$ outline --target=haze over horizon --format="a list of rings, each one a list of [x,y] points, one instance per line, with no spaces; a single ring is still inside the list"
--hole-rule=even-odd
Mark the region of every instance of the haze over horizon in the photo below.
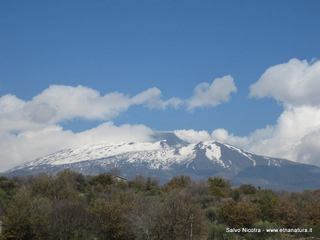
[[[320,33],[317,29],[320,18],[320,2],[284,1],[280,2],[266,1],[242,1],[238,3],[234,1],[155,1],[128,1],[59,1],[53,2],[33,1],[7,1],[0,3],[0,171],[5,170],[23,162],[29,161],[69,146],[102,142],[149,141],[154,131],[171,131],[185,141],[192,142],[214,140],[233,145],[256,153],[320,166],[320,68],[319,51]]]

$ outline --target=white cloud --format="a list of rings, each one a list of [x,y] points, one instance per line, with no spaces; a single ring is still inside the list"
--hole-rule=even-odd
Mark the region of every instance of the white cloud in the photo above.
[[[174,133],[181,139],[187,142],[192,143],[196,143],[202,141],[207,141],[211,139],[211,138],[207,131],[202,130],[200,131],[196,131],[192,129],[187,129],[189,130],[183,129],[181,130],[175,130]]]
[[[6,95],[1,97],[0,98],[0,131],[22,131],[20,130],[39,128],[42,124],[32,119],[26,106],[26,102],[12,95]]]
[[[97,119],[107,121],[116,117],[122,112],[135,105],[142,105],[152,109],[165,109],[169,107],[185,107],[189,110],[206,107],[212,107],[229,100],[231,94],[237,91],[232,76],[225,76],[214,80],[211,84],[202,83],[195,87],[193,97],[184,100],[175,97],[163,100],[161,91],[156,88],[151,88],[132,96],[114,92],[103,95],[96,90],[81,86],[76,87],[64,86],[51,86],[29,101],[22,100],[12,95],[7,95],[0,97],[0,157],[0,169],[5,169],[19,163],[30,160],[69,146],[102,142],[145,141],[150,140],[153,130],[142,125],[128,125],[116,126],[109,122],[102,124],[95,128],[78,133],[62,129],[58,124],[63,121],[78,118],[88,120]],[[258,81],[250,87],[250,96],[259,98],[271,97],[283,104],[283,111],[278,118],[275,124],[254,131],[247,136],[237,136],[224,129],[216,129],[210,135],[207,131],[183,130],[175,130],[176,135],[185,141],[192,142],[204,141],[212,139],[238,146],[256,153],[277,157],[287,158],[295,161],[320,165],[320,61],[310,62],[293,59],[288,62],[271,67],[264,72]]]
[[[225,102],[229,101],[231,93],[238,91],[237,90],[233,79],[230,75],[219,78],[216,78],[211,84],[205,83],[201,83],[195,87],[193,96],[187,101],[187,108],[190,110],[201,107],[213,107]]]
[[[132,98],[132,103],[137,105],[141,104],[145,104],[148,107],[152,109],[155,108],[161,109],[165,109],[168,107],[178,108],[183,102],[181,99],[174,97],[167,100],[162,100],[161,98],[162,94],[160,90],[157,88],[149,88],[149,89],[139,94]]]
[[[244,137],[236,136],[227,132],[225,129],[213,130],[212,137],[216,140],[238,146],[256,153],[276,157],[285,158],[299,162],[320,165],[319,153],[320,153],[318,146],[320,146],[320,108],[309,106],[302,106],[298,107],[292,107],[285,109],[278,119],[275,125],[256,130],[249,135]]]
[[[320,61],[310,62],[304,60],[292,59],[286,63],[276,65],[269,68],[265,71],[257,82],[250,87],[250,96],[259,98],[266,97],[271,97],[285,104],[293,105],[297,106],[302,105],[307,105],[320,106],[320,96],[319,92],[320,88]]]
[[[96,90],[81,86],[74,87],[70,86],[54,85],[45,90],[41,93],[33,98],[31,102],[27,103],[31,106],[32,111],[41,105],[51,109],[54,113],[51,119],[54,122],[76,118],[91,119],[110,119],[116,116],[121,112],[127,109],[130,105],[130,97],[120,93],[114,92],[102,95]]]
[[[134,105],[144,105],[152,109],[165,109],[169,107],[177,107],[181,104],[181,100],[174,98],[166,100],[161,100],[161,91],[156,88],[150,88],[132,97],[117,92],[113,92],[103,95],[93,89],[81,86],[76,87],[59,85],[53,85],[46,89],[29,101],[24,101],[12,95],[7,95],[0,97],[0,131],[18,131],[36,129],[42,128],[48,125],[59,123],[63,121],[78,118],[88,120],[109,120],[118,116],[121,112],[125,111],[130,107]]]
[[[151,109],[165,109],[170,107],[175,108],[187,105],[187,107],[193,109],[197,107],[208,106],[214,106],[223,101],[226,101],[229,97],[225,89],[230,89],[230,83],[233,87],[233,80],[229,77],[224,77],[213,82],[211,86],[206,90],[198,86],[195,91],[196,95],[192,97],[191,101],[182,100],[176,97],[163,100],[161,91],[157,88],[150,88],[133,96],[126,95],[118,92],[113,92],[102,95],[97,90],[82,86],[72,87],[74,86],[53,85],[48,88],[28,101],[22,100],[12,95],[7,95],[0,97],[0,131],[13,131],[17,132],[26,130],[39,129],[50,125],[77,118],[87,120],[110,120],[116,117],[130,107],[136,105],[141,105]]]
[[[290,159],[298,162],[314,164],[320,166],[320,77],[320,61],[308,62],[304,60],[293,59],[285,63],[273,66],[267,69],[262,75],[257,82],[250,87],[250,96],[260,98],[267,97],[271,97],[282,103],[283,111],[278,118],[276,123],[254,131],[250,134],[246,136],[237,136],[229,132],[225,129],[217,129],[213,131],[211,135],[212,139],[222,142],[231,144],[248,150],[258,154]]]
[[[86,144],[109,143],[115,143],[135,141],[150,141],[152,138],[153,131],[149,128],[142,125],[127,125],[116,126],[110,122],[102,124],[95,128],[78,133],[62,129],[59,125],[52,125],[41,129],[29,131],[24,131],[18,134],[16,134],[5,132],[0,133],[0,160],[0,169],[3,170],[24,162],[33,160],[37,158],[68,147],[74,146],[78,146]]]
[[[296,148],[296,157],[297,159],[301,159],[302,162],[311,163],[311,164],[320,165],[320,157],[319,159],[320,153],[320,140],[319,142],[320,136],[320,129],[318,129],[308,134],[301,139],[300,143]]]
[[[118,92],[113,92],[103,95],[102,95],[97,91],[93,89],[81,86],[74,87],[68,86],[59,86],[55,85],[50,87],[37,96],[33,98],[32,102],[33,104],[44,105],[55,110],[56,116],[52,119],[56,122],[63,120],[76,118],[91,119],[97,119],[108,120],[118,116],[118,114],[126,110],[131,106],[136,105],[145,105],[152,109],[155,108],[164,109],[168,107],[177,107],[177,104],[172,99],[166,100],[161,100],[161,91],[156,88],[150,88],[132,97]]]
[[[277,157],[290,159],[299,162],[320,165],[320,147],[320,73],[320,61],[310,63],[296,59],[293,59],[288,62],[271,67],[264,72],[258,81],[251,86],[250,91],[250,95],[256,97],[271,97],[282,103],[284,108],[275,125],[256,130],[247,136],[241,137],[228,133],[227,130],[217,130],[213,131],[212,135],[215,139],[242,147],[256,153]]]
[[[108,121],[116,117],[131,106],[141,105],[151,109],[165,109],[169,107],[176,108],[182,106],[186,107],[186,101],[175,97],[163,100],[161,91],[157,88],[150,88],[133,96],[126,95],[118,92],[113,92],[103,95],[99,92],[93,89],[82,86],[75,86],[54,85],[49,87],[28,101],[22,100],[15,96],[10,94],[0,97],[0,169],[2,170],[20,163],[32,160],[66,147],[85,144],[93,144],[101,142],[107,142],[114,143],[128,141],[149,141],[153,132],[151,129],[142,125],[126,125],[116,126],[109,122],[100,125],[91,129],[77,133],[63,129],[59,124],[64,121],[75,119]],[[199,137],[204,133],[199,132]],[[188,138],[192,138],[190,132]],[[221,84],[214,84],[219,87]]]
[[[245,147],[246,146],[247,138],[245,137],[239,137],[229,133],[226,129],[218,128],[220,129],[215,129],[211,134],[211,138],[216,141],[224,143],[228,143],[233,145],[241,147]]]

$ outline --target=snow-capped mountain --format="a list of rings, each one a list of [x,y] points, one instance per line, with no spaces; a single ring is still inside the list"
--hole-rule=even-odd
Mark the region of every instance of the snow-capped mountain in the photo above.
[[[8,171],[6,174],[13,175],[17,175],[36,174],[42,172],[54,173],[68,168],[86,174],[98,174],[116,168],[120,170],[122,175],[129,178],[139,175],[153,176],[164,182],[177,175],[188,175],[197,179],[203,179],[212,176],[222,176],[230,179],[235,183],[251,183],[257,185],[278,188],[288,188],[283,182],[295,182],[295,188],[300,188],[300,185],[295,180],[297,176],[296,171],[303,174],[307,173],[309,178],[314,175],[319,179],[320,173],[320,168],[312,166],[300,164],[287,160],[260,156],[243,150],[230,145],[224,144],[214,141],[210,141],[195,143],[189,143],[185,142],[172,133],[159,133],[154,137],[155,141],[151,142],[133,142],[117,144],[106,144],[88,145],[72,148],[68,148],[16,167]],[[319,180],[315,182],[313,180],[309,183],[305,184],[307,188],[320,187]],[[296,173],[290,177],[290,171]],[[287,179],[281,179],[283,175]]]

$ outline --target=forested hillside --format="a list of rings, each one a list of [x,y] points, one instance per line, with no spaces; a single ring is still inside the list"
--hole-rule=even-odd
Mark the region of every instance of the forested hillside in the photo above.
[[[320,190],[297,193],[278,192],[257,188],[250,185],[242,185],[238,187],[232,187],[226,180],[219,178],[210,178],[206,181],[196,182],[185,176],[176,177],[164,185],[159,185],[156,180],[139,176],[131,181],[117,177],[111,173],[94,176],[86,176],[68,171],[64,171],[54,176],[42,175],[34,177],[28,177],[9,179],[2,177],[0,181],[1,226],[1,239],[18,239],[22,240],[33,239],[63,239],[67,240],[74,239],[143,240],[160,240],[235,239],[317,239],[320,235]],[[312,231],[307,233],[267,233],[266,229],[284,229],[288,230],[297,228]]]

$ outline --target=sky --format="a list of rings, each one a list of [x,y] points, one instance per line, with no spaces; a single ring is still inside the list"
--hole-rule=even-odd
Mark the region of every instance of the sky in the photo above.
[[[235,145],[260,154],[288,158],[295,161],[320,165],[320,96],[320,64],[318,59],[320,51],[320,2],[315,0],[209,1],[152,0],[146,1],[99,0],[87,1],[33,1],[12,0],[0,2],[0,171],[69,146],[92,143],[134,140],[147,141],[154,131],[173,131],[182,138],[191,142],[203,140],[216,140]]]

